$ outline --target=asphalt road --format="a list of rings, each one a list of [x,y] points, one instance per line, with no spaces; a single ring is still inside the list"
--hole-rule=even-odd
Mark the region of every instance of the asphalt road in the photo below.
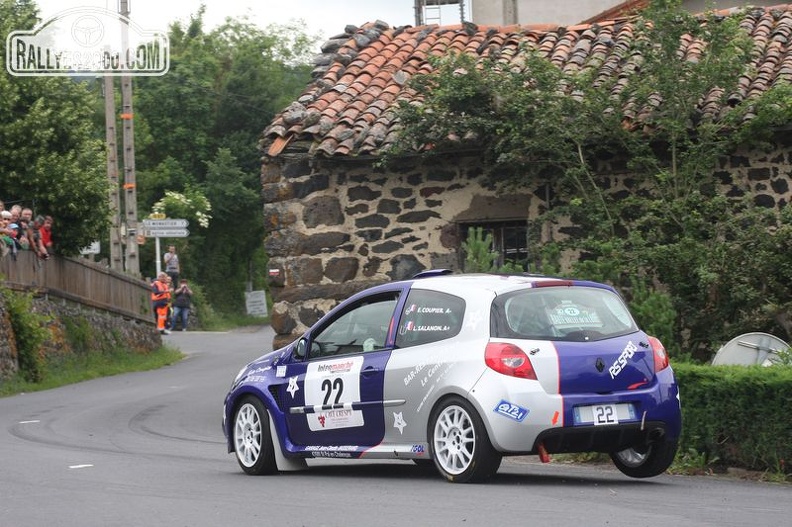
[[[265,477],[244,476],[232,455],[227,454],[220,426],[223,397],[235,374],[246,362],[271,348],[272,334],[269,328],[250,328],[228,333],[179,332],[165,338],[188,355],[183,362],[158,370],[99,379],[53,390],[0,399],[0,527],[217,526],[468,526],[708,526],[789,525],[792,520],[792,487],[715,477],[662,476],[648,480],[631,480],[612,468],[539,463],[536,457],[508,458],[492,481],[484,485],[451,484],[409,462],[310,461],[308,471]]]

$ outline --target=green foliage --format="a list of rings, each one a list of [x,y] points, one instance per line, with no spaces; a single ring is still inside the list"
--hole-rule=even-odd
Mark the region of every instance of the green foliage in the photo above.
[[[718,162],[741,142],[761,146],[768,139],[767,128],[787,124],[792,116],[792,89],[782,83],[768,94],[732,108],[725,98],[737,90],[737,83],[748,61],[752,43],[738,26],[737,18],[722,18],[710,12],[704,23],[680,8],[680,0],[655,0],[636,22],[632,44],[612,51],[620,63],[620,74],[603,74],[602,64],[583,64],[578,70],[557,68],[534,46],[521,49],[521,66],[505,68],[497,59],[454,54],[432,59],[434,74],[416,76],[409,86],[418,92],[420,102],[402,103],[398,115],[403,127],[401,137],[384,161],[417,151],[430,155],[469,149],[480,152],[487,174],[504,191],[517,187],[545,190],[547,212],[531,221],[537,231],[562,219],[572,222],[574,235],[531,251],[539,256],[532,266],[542,267],[572,256],[573,263],[566,273],[612,283],[626,291],[636,285],[630,278],[639,276],[646,287],[658,287],[658,294],[639,289],[635,304],[644,323],[674,349],[683,346],[696,359],[705,362],[720,343],[744,331],[782,332],[792,330],[782,319],[792,306],[791,282],[792,213],[759,208],[751,194],[742,199],[725,196],[722,189],[729,175],[718,171]],[[613,159],[616,153],[629,170],[633,192],[613,192],[618,179],[600,172],[602,159]],[[705,115],[699,105],[704,94],[730,109],[714,119]],[[679,48],[682,37],[702,42],[699,55],[681,57]],[[747,112],[756,113],[753,124],[745,125]]]
[[[773,366],[785,366],[789,367],[792,366],[792,348],[786,348],[788,349],[778,351],[775,358],[770,359]]]
[[[679,451],[670,470],[671,473],[678,473],[692,475],[698,475],[711,474],[715,471],[715,466],[720,460],[716,457],[711,458],[705,453],[699,452],[694,448],[689,448],[685,451]]]
[[[788,439],[792,434],[792,420],[787,418],[792,399],[792,368],[786,367],[705,366],[675,362],[673,366],[679,382],[684,423],[681,443],[685,451],[697,451],[709,464],[719,460],[724,464],[755,470],[792,471],[789,461],[792,457],[792,446]]]
[[[210,32],[203,29],[203,8],[186,23],[175,23],[170,27],[171,69],[167,76],[137,79],[135,95],[136,123],[144,134],[138,150],[139,208],[142,218],[155,208],[164,210],[169,217],[185,217],[191,221],[189,238],[175,240],[184,276],[203,286],[206,300],[220,312],[240,312],[244,310],[244,292],[249,282],[261,284],[266,272],[266,258],[262,258],[264,229],[261,213],[259,136],[277,112],[294,99],[310,80],[309,55],[317,40],[296,26],[270,26],[263,30],[244,20],[227,19],[225,24]],[[201,219],[192,220],[197,211],[181,206],[177,197],[181,195],[193,203],[200,194],[211,204],[211,221],[206,228],[197,229]],[[142,273],[152,277],[156,263],[150,243],[141,249]]]
[[[117,347],[112,350],[102,353],[94,353],[74,354],[53,359],[45,364],[43,379],[39,381],[33,381],[20,376],[6,380],[0,384],[0,397],[26,392],[45,390],[100,377],[136,371],[144,371],[154,369],[177,362],[182,358],[181,352],[173,348],[163,347],[146,354],[132,352],[121,347]]]
[[[95,331],[93,329],[86,319],[83,318],[67,317],[62,320],[64,325],[66,337],[68,339],[71,349],[76,353],[87,353],[92,350],[91,344],[93,339],[92,336]]]
[[[492,249],[492,243],[493,241],[491,233],[484,234],[483,228],[479,227],[474,227],[469,230],[467,239],[462,244],[462,248],[465,255],[464,271],[469,273],[490,272],[494,271],[497,265],[498,253]]]
[[[41,382],[44,378],[44,360],[41,354],[41,347],[49,335],[47,328],[48,317],[37,313],[32,308],[32,295],[14,292],[4,288],[0,288],[0,293],[3,297],[10,316],[11,326],[14,333],[19,369],[19,373],[23,379],[29,382]]]
[[[56,251],[68,255],[78,254],[80,249],[106,233],[108,226],[108,186],[105,171],[105,153],[91,114],[85,110],[98,106],[91,82],[79,82],[63,77],[11,77],[5,69],[5,37],[0,44],[0,160],[0,198],[7,203],[17,202],[34,209],[35,213],[52,215],[55,220],[53,235]],[[0,0],[0,34],[7,35],[13,30],[31,29],[37,23],[35,6],[32,2]]]
[[[630,309],[640,327],[650,335],[654,336],[662,342],[671,357],[677,357],[680,353],[680,344],[676,338],[675,325],[677,318],[677,314],[674,308],[672,299],[670,295],[654,288],[634,276],[631,281],[630,294],[628,301]]]

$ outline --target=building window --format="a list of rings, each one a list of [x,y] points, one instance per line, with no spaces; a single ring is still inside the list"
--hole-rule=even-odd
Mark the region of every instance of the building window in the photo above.
[[[516,221],[481,223],[471,223],[461,225],[462,241],[466,240],[471,229],[481,227],[484,235],[488,234],[492,235],[492,250],[498,253],[497,267],[504,266],[507,262],[520,265],[523,269],[527,269],[529,253],[528,248],[528,228],[526,220]]]

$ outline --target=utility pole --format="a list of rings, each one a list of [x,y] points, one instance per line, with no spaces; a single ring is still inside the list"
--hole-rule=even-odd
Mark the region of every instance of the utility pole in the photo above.
[[[124,182],[123,186],[125,197],[126,257],[126,273],[136,277],[140,277],[140,266],[137,240],[138,228],[135,167],[133,113],[132,98],[132,87],[131,76],[125,74],[121,79],[123,137]],[[127,53],[128,43],[128,24],[122,24],[122,53]],[[125,17],[129,18],[129,0],[119,0],[119,13]]]
[[[123,268],[122,243],[120,230],[119,176],[117,154],[117,143],[114,84],[113,77],[107,74],[104,78],[105,114],[106,120],[107,172],[109,183],[109,205],[111,216],[111,224],[109,237],[110,249],[110,265],[111,269],[122,272]]]

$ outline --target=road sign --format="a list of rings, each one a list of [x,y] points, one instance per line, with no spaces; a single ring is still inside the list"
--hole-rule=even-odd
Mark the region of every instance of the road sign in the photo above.
[[[143,222],[145,228],[151,230],[149,229],[162,228],[166,229],[177,228],[186,228],[188,225],[188,221],[185,219],[144,219]]]
[[[151,219],[155,219],[159,220],[166,219],[166,214],[162,213],[153,213],[149,215]]]
[[[155,228],[146,228],[144,231],[144,235],[147,237],[167,238],[178,237],[185,237],[189,236],[189,229],[169,228],[163,228],[157,227]]]

